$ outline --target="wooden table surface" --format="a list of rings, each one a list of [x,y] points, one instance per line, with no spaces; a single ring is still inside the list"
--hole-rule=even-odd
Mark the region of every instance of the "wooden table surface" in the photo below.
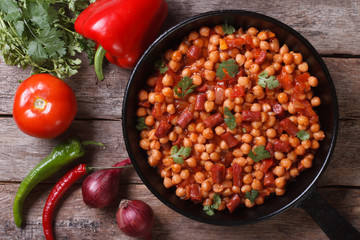
[[[30,70],[23,70],[0,63],[0,225],[0,239],[44,239],[41,220],[44,203],[55,182],[68,170],[80,162],[84,162],[94,166],[108,166],[127,157],[122,134],[122,115],[121,110],[124,90],[131,72],[109,64],[104,67],[106,78],[104,82],[98,84],[93,69],[83,56],[84,63],[78,74],[66,80],[76,93],[78,101],[78,112],[75,120],[68,131],[56,139],[48,140],[37,139],[23,134],[16,126],[11,115],[13,98],[19,80],[27,78]],[[360,1],[335,0],[331,1],[320,0],[286,1],[249,1],[199,0],[195,1],[183,0],[167,0],[169,7],[169,14],[163,30],[187,18],[206,11],[222,9],[241,9],[259,12],[275,18],[291,26],[309,40],[322,56],[326,63],[334,80],[338,97],[340,114],[339,134],[335,151],[330,164],[318,183],[318,189],[321,196],[348,221],[360,231],[360,101]],[[145,201],[153,208],[156,218],[153,234],[155,239],[274,239],[326,239],[326,235],[303,209],[295,208],[266,221],[250,225],[233,227],[212,226],[186,218],[168,208],[152,195],[143,184],[133,169],[127,169],[122,178],[120,198],[140,199]],[[82,200],[80,181],[64,197],[55,215],[55,233],[58,239],[130,239],[121,233],[116,224],[115,215],[117,204],[102,210],[86,208]],[[25,203],[24,210],[25,228],[17,229],[13,221],[12,203],[19,184],[29,171],[61,141],[74,134],[85,140],[95,140],[106,144],[106,149],[90,147],[83,158],[36,187],[31,193]]]

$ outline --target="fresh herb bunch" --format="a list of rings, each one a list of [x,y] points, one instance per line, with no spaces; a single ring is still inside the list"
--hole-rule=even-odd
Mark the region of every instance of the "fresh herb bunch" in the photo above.
[[[80,59],[75,57],[76,53],[87,52],[89,59],[93,59],[95,43],[84,38],[74,30],[74,22],[76,18],[92,1],[86,0],[19,0],[15,1],[11,0],[0,0],[0,51],[6,64],[11,65],[15,65],[23,68],[32,67],[32,74],[39,73],[49,73],[62,79],[70,76],[76,74],[81,63]]]

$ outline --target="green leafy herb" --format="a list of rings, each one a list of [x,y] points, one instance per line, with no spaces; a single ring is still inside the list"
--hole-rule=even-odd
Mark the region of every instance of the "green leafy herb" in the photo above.
[[[141,117],[137,118],[137,123],[136,127],[138,131],[143,131],[141,130],[147,129],[147,127],[145,123],[145,119],[144,117]]]
[[[302,130],[298,131],[296,135],[300,140],[305,141],[309,139],[310,137],[310,133],[306,131]]]
[[[176,88],[174,88],[175,94],[178,96],[183,98],[185,96],[193,92],[197,85],[193,85],[193,80],[191,79],[187,76],[186,76],[181,79],[181,80],[178,84]],[[181,88],[181,93],[179,93],[178,88]]]
[[[251,204],[253,203],[258,196],[259,194],[259,192],[253,189],[252,188],[251,192],[247,191],[245,194],[245,198],[250,200]]]
[[[272,157],[271,156],[271,154],[266,150],[264,145],[259,145],[261,146],[255,147],[254,152],[251,149],[250,151],[248,155],[248,156],[252,158],[254,162],[260,162],[258,161],[268,158]]]
[[[277,80],[275,76],[270,76],[269,78],[267,70],[262,72],[262,73],[258,75],[258,85],[262,86],[260,87],[271,89],[271,90],[279,86],[280,85],[278,80]]]
[[[24,0],[0,0],[0,51],[6,64],[11,65],[15,65],[23,68],[32,67],[32,73],[49,73],[60,78],[64,78],[76,74],[81,63],[80,59],[75,57],[76,53],[87,52],[89,59],[93,60],[95,43],[83,37],[74,30],[74,22],[78,15],[88,6],[90,2],[86,0],[65,0],[61,1],[51,0],[44,1]]]
[[[219,195],[215,193],[213,196],[213,202],[215,202],[211,205],[204,206],[203,210],[210,216],[213,216],[214,214],[214,210],[217,210],[221,202],[221,199]]]
[[[246,133],[247,132],[245,128],[242,128],[243,133]]]
[[[223,26],[222,24],[222,28],[225,34],[231,34],[235,32],[235,29],[232,25],[228,25],[226,22]]]
[[[168,68],[165,64],[161,59],[160,59],[156,61],[155,64],[155,68],[162,74],[166,73],[167,70],[168,72]]]
[[[236,128],[236,120],[234,116],[230,111],[227,106],[226,108],[225,106],[224,110],[224,114],[229,118],[225,118],[224,120],[230,130],[232,130]]]
[[[238,65],[234,59],[230,59],[226,61],[224,61],[221,63],[219,65],[216,72],[216,76],[220,79],[223,79],[226,75],[225,71],[223,70],[226,70],[227,74],[231,77],[235,77],[239,70],[239,66]]]
[[[192,149],[190,148],[192,147],[181,147],[179,151],[178,146],[179,145],[176,145],[171,148],[171,153],[170,157],[172,157],[175,163],[182,164],[184,161],[183,157],[188,157],[190,154]]]

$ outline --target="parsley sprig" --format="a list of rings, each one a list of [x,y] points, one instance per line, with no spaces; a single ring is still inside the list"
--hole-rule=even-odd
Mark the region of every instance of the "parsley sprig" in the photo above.
[[[251,192],[247,191],[245,194],[245,198],[250,200],[251,204],[253,203],[258,196],[259,194],[259,192],[253,189],[252,188]]]
[[[136,127],[138,131],[143,131],[141,130],[147,129],[147,127],[145,123],[145,118],[143,117],[139,117],[138,119],[137,117],[137,122]]]
[[[216,72],[216,76],[220,79],[222,80],[226,75],[225,70],[230,77],[235,77],[239,70],[239,66],[238,65],[234,59],[230,59],[225,61],[224,61],[221,63],[219,65]]]
[[[192,93],[197,86],[193,84],[193,80],[191,79],[187,76],[186,76],[181,79],[181,80],[174,89],[176,95],[183,98],[184,97],[189,94]],[[181,94],[178,90],[178,88],[181,88]]]
[[[298,131],[296,135],[300,140],[305,141],[309,139],[310,137],[310,133],[306,131],[302,130]]]
[[[224,115],[228,116],[226,117],[228,118],[224,118],[225,123],[226,123],[228,128],[231,130],[235,129],[236,127],[236,119],[233,114],[232,114],[228,108],[229,107],[225,107],[224,110]]]
[[[254,162],[258,162],[264,159],[272,157],[271,156],[271,154],[266,150],[264,145],[260,145],[260,146],[254,148],[254,153],[251,149],[248,155],[249,157],[253,159]]]
[[[161,59],[160,59],[156,61],[155,64],[154,63],[156,69],[162,74],[167,73],[165,72],[169,70],[167,69],[169,69]]]
[[[260,74],[258,76],[258,85],[262,86],[260,87],[271,89],[271,90],[279,86],[280,85],[278,80],[277,80],[275,76],[268,76],[268,72],[265,70]]]
[[[235,32],[235,28],[231,25],[229,25],[226,23],[222,25],[222,28],[225,34],[231,34]]]
[[[219,206],[221,203],[221,199],[219,195],[215,193],[213,196],[213,202],[215,202],[211,205],[204,206],[203,209],[207,215],[208,214],[209,216],[213,216],[214,214],[214,210],[217,210]]]
[[[32,67],[32,73],[49,73],[60,78],[64,78],[76,74],[79,67],[82,61],[75,57],[76,53],[87,52],[89,59],[93,59],[95,46],[94,42],[83,37],[74,30],[74,22],[77,16],[89,5],[89,1],[81,0],[77,1],[71,0],[56,1],[4,0],[0,0],[0,51],[6,64],[9,65],[15,65],[23,68]]]
[[[192,149],[190,148],[192,147],[182,147],[179,149],[178,150],[178,145],[176,145],[171,148],[171,153],[170,157],[173,158],[174,162],[179,164],[183,164],[184,162],[183,156],[184,157],[188,157],[190,154]]]

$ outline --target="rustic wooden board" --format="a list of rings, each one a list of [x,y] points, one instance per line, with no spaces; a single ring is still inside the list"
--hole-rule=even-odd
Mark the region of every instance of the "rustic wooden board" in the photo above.
[[[156,218],[153,233],[155,239],[190,239],[202,236],[208,239],[218,239],[221,232],[221,239],[231,239],[235,236],[239,239],[251,240],[256,239],[288,239],[289,235],[293,239],[326,239],[325,235],[309,216],[302,209],[294,208],[269,220],[251,225],[228,227],[208,225],[184,217],[164,205],[149,192],[143,185],[136,184],[123,185],[119,198],[139,199],[147,202],[153,208]],[[82,201],[81,190],[79,183],[70,189],[69,193],[65,195],[58,208],[55,215],[55,233],[58,239],[81,239],[85,240],[106,238],[110,240],[115,239],[130,239],[121,233],[116,224],[115,215],[117,203],[105,209],[88,209]],[[0,184],[0,199],[1,203],[0,210],[3,216],[0,220],[0,231],[3,240],[24,239],[44,239],[41,220],[44,202],[52,186],[48,184],[42,184],[34,189],[27,200],[24,208],[25,212],[26,226],[22,231],[14,226],[12,215],[12,209],[6,206],[11,206],[18,184]],[[319,190],[321,196],[327,200],[337,211],[357,229],[360,230],[360,208],[358,204],[360,193],[359,189],[328,188]]]
[[[18,130],[12,118],[0,118],[0,135],[4,137],[0,139],[0,181],[13,182],[20,182],[34,166],[45,156],[50,153],[51,149],[62,139],[65,139],[70,136],[77,136],[85,140],[92,139],[103,143],[107,146],[104,150],[94,146],[89,147],[85,156],[81,159],[72,164],[53,177],[48,180],[48,182],[54,182],[69,169],[80,162],[85,162],[95,166],[109,166],[119,161],[128,157],[122,135],[121,121],[75,121],[67,132],[58,139],[48,141],[48,140],[35,139],[24,134]],[[353,119],[355,120],[340,121],[339,135],[335,151],[329,166],[322,178],[320,182],[320,186],[339,185],[360,186],[360,178],[358,174],[360,169],[360,163],[357,157],[360,153],[358,148],[353,146],[360,146],[360,140],[357,133],[360,132],[360,119]],[[140,183],[139,179],[135,174],[129,176],[129,183]]]

